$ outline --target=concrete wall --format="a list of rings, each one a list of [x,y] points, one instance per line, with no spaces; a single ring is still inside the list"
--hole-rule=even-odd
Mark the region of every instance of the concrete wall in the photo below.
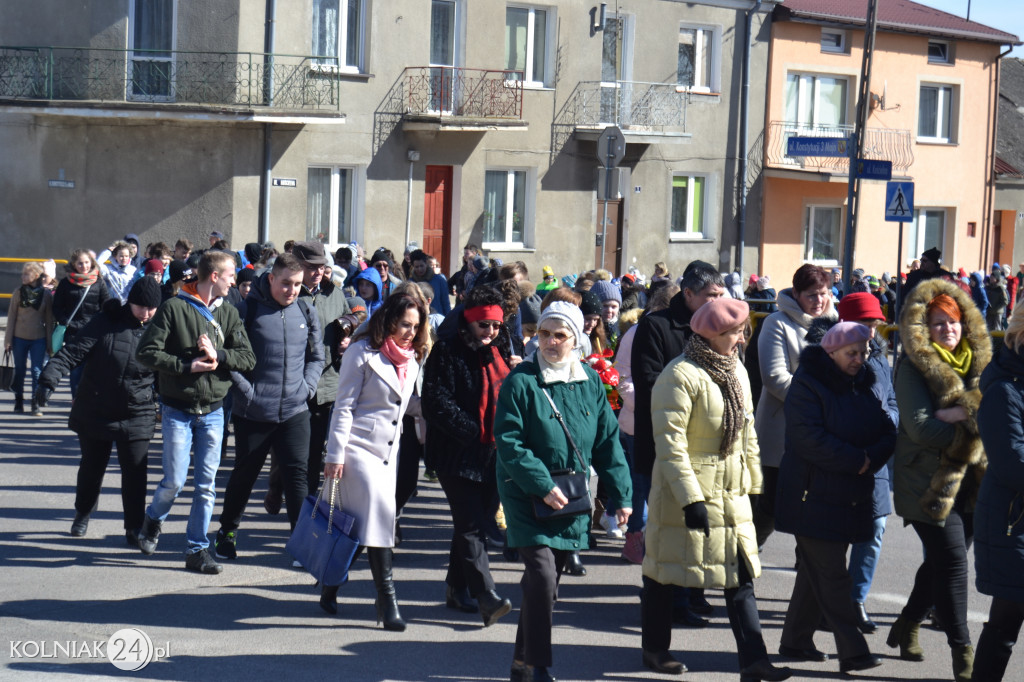
[[[927,59],[927,37],[880,32],[876,35],[871,91],[879,95],[886,89],[886,110],[873,108],[867,121],[868,128],[911,130],[914,161],[906,174],[915,184],[915,208],[946,209],[945,238],[940,247],[945,265],[986,270],[992,256],[985,250],[987,229],[991,224],[989,176],[993,161],[992,138],[996,97],[994,67],[999,50],[997,45],[965,41],[954,41],[954,64],[930,64]],[[794,22],[775,22],[772,27],[772,48],[768,101],[768,120],[785,121],[785,86],[787,72],[803,72],[849,76],[847,121],[854,122],[864,31],[847,32],[848,55],[831,54],[820,51],[820,26]],[[898,223],[884,222],[884,181],[862,181],[854,265],[876,275],[895,268],[898,243]],[[959,90],[958,104],[954,105],[954,143],[941,145],[917,140],[919,91],[922,83],[950,84]],[[804,221],[802,215],[791,211],[779,216],[769,215],[766,204],[763,258],[765,270],[790,273],[805,261],[790,245],[788,232],[774,233],[770,226]],[[918,256],[910,243],[911,225],[906,225],[902,255],[904,264]],[[804,184],[781,182],[779,192],[814,192]],[[969,222],[976,223],[976,236],[967,236]]]

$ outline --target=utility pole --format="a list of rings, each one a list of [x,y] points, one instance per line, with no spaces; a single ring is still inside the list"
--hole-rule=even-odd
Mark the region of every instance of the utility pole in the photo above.
[[[864,131],[870,104],[870,80],[877,21],[877,0],[869,0],[867,14],[859,90],[858,95],[856,120],[849,146],[849,170],[847,215],[842,268],[843,283],[848,283],[853,268],[856,227],[859,205],[859,182],[856,171],[856,160],[863,157]]]

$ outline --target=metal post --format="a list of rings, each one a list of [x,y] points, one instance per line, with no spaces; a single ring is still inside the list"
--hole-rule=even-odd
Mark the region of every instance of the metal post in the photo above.
[[[904,231],[904,221],[899,223],[899,236],[896,275],[896,303],[894,315],[894,322],[898,325],[902,299],[902,290],[903,288],[901,279],[902,265],[902,251]]]
[[[606,167],[605,195],[602,225],[601,263],[601,268],[605,268],[607,233],[608,213],[608,204],[611,191],[611,183],[612,169]],[[611,148],[611,142],[609,142],[609,148]]]

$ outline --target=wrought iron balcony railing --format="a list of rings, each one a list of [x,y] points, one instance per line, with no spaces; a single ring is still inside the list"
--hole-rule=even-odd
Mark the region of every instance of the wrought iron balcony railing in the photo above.
[[[706,99],[717,97],[691,92],[671,83],[620,81],[610,82],[584,81],[578,83],[563,109],[564,117],[559,117],[561,122],[572,123],[578,127],[591,127],[606,124],[615,124],[624,128],[637,128],[653,130],[669,128],[680,128],[685,130],[688,105],[697,98]]]
[[[782,121],[771,121],[767,131],[767,142],[765,148],[765,166],[775,168],[810,170],[846,175],[849,171],[849,159],[845,157],[792,157],[786,155],[787,141],[793,136],[826,137],[849,137],[853,131],[853,125],[812,125]],[[863,158],[875,160],[890,160],[893,165],[893,172],[906,173],[914,161],[911,130],[868,128],[863,131],[864,139]]]
[[[426,66],[406,68],[397,86],[402,90],[401,97],[405,114],[409,114],[488,119],[521,119],[523,107],[523,72],[510,71]]]
[[[281,54],[136,50],[46,47],[0,47],[0,99],[167,103],[228,107],[269,107],[277,109],[338,110],[340,102],[338,81],[322,63],[324,58]]]

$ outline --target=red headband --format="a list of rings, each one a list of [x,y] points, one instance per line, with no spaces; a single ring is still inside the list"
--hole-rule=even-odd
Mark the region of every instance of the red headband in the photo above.
[[[483,320],[495,320],[501,322],[504,320],[504,313],[502,307],[495,305],[483,305],[463,310],[463,315],[468,322],[475,322]]]

